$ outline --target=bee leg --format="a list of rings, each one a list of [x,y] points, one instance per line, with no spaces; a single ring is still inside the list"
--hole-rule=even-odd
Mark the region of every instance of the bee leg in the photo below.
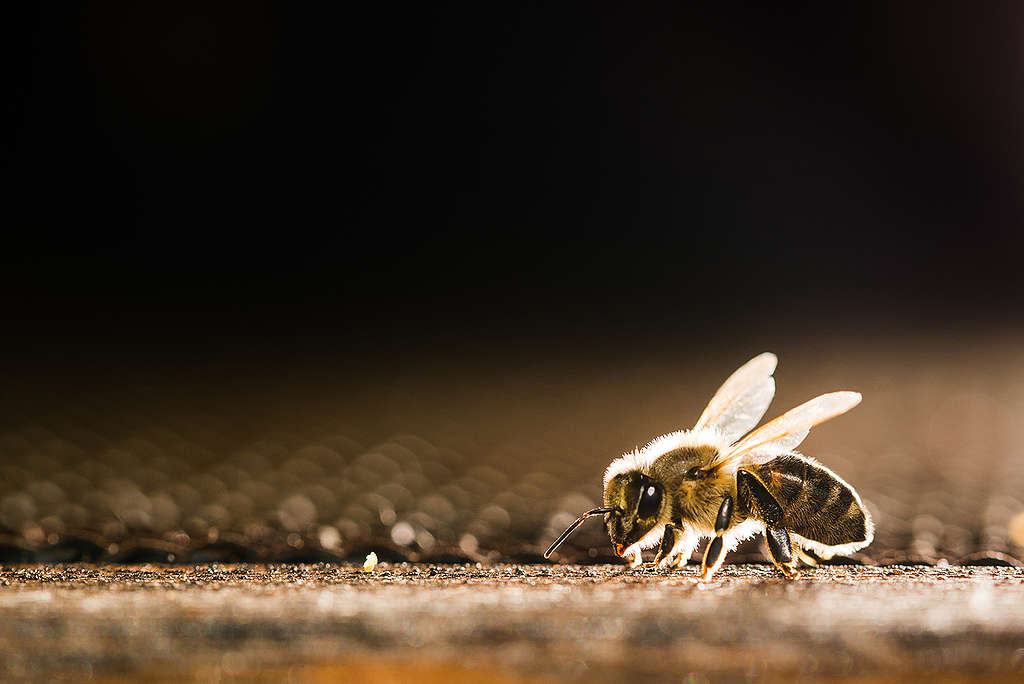
[[[773,562],[789,579],[797,579],[800,574],[795,568],[795,562],[793,558],[793,544],[788,532],[782,525],[784,514],[782,507],[757,476],[750,471],[741,468],[737,473],[737,491],[742,504],[749,510],[756,512],[765,524],[765,536]]]
[[[765,536],[773,562],[788,578],[793,580],[798,579],[800,574],[795,568],[796,563],[793,554],[793,545],[788,531],[782,527],[772,527],[766,526]]]
[[[692,534],[677,526],[670,523],[666,525],[659,552],[653,565],[659,569],[684,566],[692,552],[695,540]]]
[[[659,551],[654,561],[655,567],[666,567],[670,564],[662,561],[671,560],[671,554],[672,550],[676,544],[676,539],[679,529],[674,525],[670,523],[666,525]]]
[[[808,551],[802,548],[798,544],[794,544],[794,550],[802,563],[809,566],[816,566],[818,563],[818,559]]]
[[[702,563],[702,581],[709,581],[724,560],[725,555],[723,535],[730,525],[733,505],[733,500],[730,495],[726,495],[723,500],[718,512],[715,525],[716,536],[711,539],[707,546]]]

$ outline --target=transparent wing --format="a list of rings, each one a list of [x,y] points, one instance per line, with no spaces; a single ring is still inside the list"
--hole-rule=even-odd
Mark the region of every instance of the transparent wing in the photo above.
[[[764,415],[774,396],[775,390],[775,382],[772,376],[777,364],[777,358],[773,353],[765,352],[752,359],[735,371],[721,386],[712,398],[694,428],[717,427],[731,444],[754,428]]]
[[[754,465],[759,465],[768,462],[781,455],[792,452],[809,435],[810,427],[801,431],[795,432],[761,446],[753,449],[745,454],[745,460]]]
[[[722,463],[738,459],[754,450],[767,451],[762,448],[768,445],[782,445],[792,449],[802,441],[812,427],[848,411],[861,402],[861,396],[858,392],[841,391],[822,395],[796,407],[759,428],[732,446],[722,459]]]

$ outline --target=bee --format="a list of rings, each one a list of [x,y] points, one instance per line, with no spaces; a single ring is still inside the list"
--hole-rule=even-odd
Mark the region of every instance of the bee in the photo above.
[[[857,492],[829,468],[795,451],[812,427],[848,411],[862,401],[860,393],[848,391],[831,392],[807,401],[751,432],[764,415],[775,394],[776,355],[764,352],[737,369],[719,388],[692,429],[668,433],[613,460],[604,473],[604,505],[581,515],[546,551],[546,558],[588,517],[601,514],[616,554],[629,559],[631,568],[642,565],[641,551],[661,544],[653,565],[661,569],[684,566],[701,540],[709,537],[701,565],[701,581],[710,581],[728,553],[741,541],[760,533],[764,535],[773,564],[789,579],[798,579],[798,561],[807,564],[862,549],[873,541],[874,525]]]

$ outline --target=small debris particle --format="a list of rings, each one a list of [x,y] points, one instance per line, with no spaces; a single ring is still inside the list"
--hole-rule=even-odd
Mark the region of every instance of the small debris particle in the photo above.
[[[363,572],[373,572],[378,562],[377,556],[375,552],[371,552],[367,555],[363,565]]]

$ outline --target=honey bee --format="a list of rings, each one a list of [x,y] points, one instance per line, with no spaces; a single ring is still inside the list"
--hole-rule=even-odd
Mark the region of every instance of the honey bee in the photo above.
[[[815,460],[794,452],[812,427],[848,411],[862,400],[858,392],[840,391],[818,396],[747,434],[760,421],[774,397],[777,356],[765,352],[740,367],[719,388],[692,429],[668,433],[612,461],[604,475],[604,506],[584,513],[547,549],[546,558],[588,517],[601,514],[617,556],[630,558],[631,568],[642,565],[641,550],[661,544],[653,565],[659,568],[683,567],[701,540],[710,537],[702,560],[701,579],[709,582],[727,554],[743,540],[763,532],[773,564],[788,578],[798,579],[797,562],[809,564],[866,547],[873,539],[873,523],[857,492],[839,476]]]

